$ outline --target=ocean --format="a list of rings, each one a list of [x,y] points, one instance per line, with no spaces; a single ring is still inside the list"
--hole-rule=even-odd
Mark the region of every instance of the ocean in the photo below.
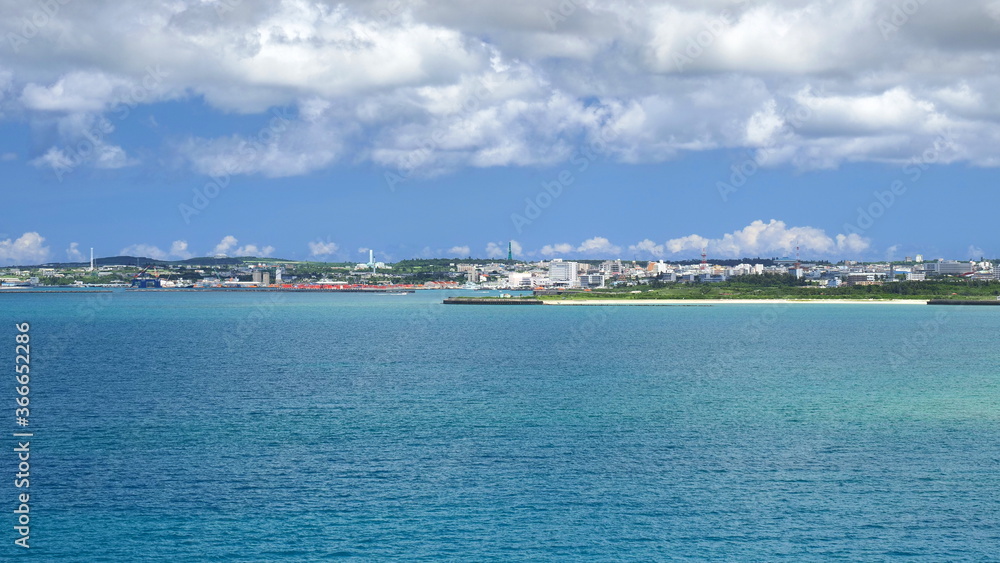
[[[440,305],[448,292],[426,291],[404,296],[359,294],[127,292],[104,294],[0,295],[0,327],[8,365],[13,365],[15,322],[31,324],[31,549],[16,547],[15,446],[13,374],[0,397],[8,407],[3,503],[8,506],[1,559],[25,555],[52,561],[170,561],[455,560],[460,561],[617,560],[995,560],[1000,557],[1000,346],[1000,308],[853,304],[656,307],[505,307]]]

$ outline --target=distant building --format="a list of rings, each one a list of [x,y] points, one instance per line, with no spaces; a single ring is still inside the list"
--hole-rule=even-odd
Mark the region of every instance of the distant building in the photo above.
[[[603,274],[584,274],[579,277],[579,283],[581,287],[589,288],[602,287],[604,286],[606,279]]]
[[[971,273],[975,270],[972,263],[968,262],[946,261],[942,260],[937,262],[930,262],[922,264],[922,271],[926,274],[943,276],[944,275],[961,275]]]
[[[624,268],[620,259],[612,261],[610,260],[602,263],[599,267],[599,272],[608,276],[617,276],[624,273]]]
[[[854,272],[847,274],[845,281],[846,285],[853,286],[878,285],[882,285],[884,282],[886,274],[883,272]]]
[[[512,272],[508,274],[507,286],[511,289],[532,289],[532,274],[528,272]]]
[[[557,259],[552,261],[549,266],[549,278],[552,285],[564,287],[580,287],[578,262],[566,262]]]

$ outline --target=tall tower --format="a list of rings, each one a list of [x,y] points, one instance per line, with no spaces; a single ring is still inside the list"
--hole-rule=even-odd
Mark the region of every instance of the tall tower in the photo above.
[[[703,246],[701,255],[702,261],[701,259],[700,270],[703,275],[707,272],[707,247]]]
[[[512,249],[512,241],[509,241],[508,246],[508,254],[507,258],[508,262],[513,260]]]
[[[94,271],[94,258],[93,249],[91,246],[90,251],[90,267],[89,271]]]

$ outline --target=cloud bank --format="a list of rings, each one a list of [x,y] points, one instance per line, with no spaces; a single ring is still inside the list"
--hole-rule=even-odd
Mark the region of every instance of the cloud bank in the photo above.
[[[0,119],[26,118],[44,134],[27,163],[63,172],[82,166],[113,169],[139,164],[141,151],[117,132],[138,106],[167,101],[203,102],[221,114],[242,114],[259,120],[258,129],[212,135],[182,130],[161,141],[175,153],[176,161],[202,174],[259,174],[270,177],[302,175],[340,163],[368,161],[400,175],[441,173],[461,167],[526,166],[564,162],[576,147],[598,138],[609,138],[607,157],[620,162],[658,162],[696,151],[740,148],[767,152],[766,165],[824,169],[855,161],[904,162],[946,136],[950,149],[941,161],[996,167],[1000,160],[991,149],[1000,139],[1000,108],[990,102],[999,83],[1000,10],[994,0],[901,3],[885,0],[606,1],[528,0],[475,4],[450,0],[414,3],[298,0],[193,1],[126,3],[97,0],[56,4],[56,13],[40,19],[38,3],[6,1],[0,31],[11,54],[0,60]]]

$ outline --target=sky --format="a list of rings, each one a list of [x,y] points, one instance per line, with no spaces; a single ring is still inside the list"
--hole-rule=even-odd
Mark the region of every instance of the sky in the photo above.
[[[123,254],[165,259],[222,254],[330,261],[367,261],[369,248],[383,261],[425,257],[505,257],[509,240],[518,258],[677,260],[790,255],[829,260],[1000,258],[995,219],[1000,107],[1000,0],[742,0],[603,1],[569,0],[324,2],[316,0],[0,1],[0,265],[82,260]]]

